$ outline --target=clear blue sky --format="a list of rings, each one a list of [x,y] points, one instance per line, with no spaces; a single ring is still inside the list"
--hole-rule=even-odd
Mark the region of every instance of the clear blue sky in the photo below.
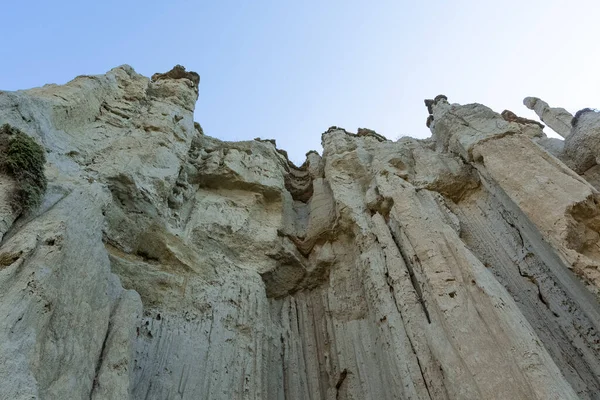
[[[499,112],[506,108],[528,118],[534,115],[521,104],[523,97],[533,95],[574,112],[583,107],[599,107],[600,61],[596,44],[600,30],[600,1],[513,1],[355,1],[351,0],[261,1],[113,1],[22,0],[2,5],[0,90],[24,89],[49,83],[64,83],[80,74],[101,74],[116,66],[128,63],[143,75],[166,71],[178,63],[201,74],[200,95],[195,115],[207,134],[226,140],[276,138],[279,147],[288,150],[293,161],[301,164],[308,149],[320,150],[320,134],[333,124],[354,132],[359,127],[371,128],[391,139],[401,136],[429,137],[425,123],[427,113],[422,100],[443,93],[453,102],[486,104]]]

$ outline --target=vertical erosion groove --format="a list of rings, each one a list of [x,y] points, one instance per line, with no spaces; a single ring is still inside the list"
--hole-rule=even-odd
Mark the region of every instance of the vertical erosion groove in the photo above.
[[[390,218],[388,225],[392,234],[392,237],[400,253],[409,272],[410,280],[418,298],[418,300],[429,324],[431,324],[431,320],[429,312],[425,303],[421,287],[415,274],[413,262],[407,255],[405,250],[403,247],[403,240],[401,237],[403,234],[401,229],[397,222]],[[418,262],[418,258],[413,261]]]
[[[383,251],[385,276],[385,281],[389,288],[390,293],[393,299],[393,303],[406,330],[406,326],[407,322],[400,308],[399,303],[393,283],[388,270],[388,261],[385,253]],[[429,398],[431,399],[431,396],[428,379],[425,375],[424,369],[421,363],[420,356],[417,352],[412,337],[413,335],[407,332],[406,336],[412,352],[414,354],[419,370],[420,374]],[[428,315],[426,309],[422,309],[430,325],[431,322]],[[409,276],[413,288],[415,284],[412,277]],[[423,308],[422,299],[418,297],[418,300],[421,304]],[[378,239],[376,238],[377,243],[380,244]]]
[[[345,380],[349,370],[345,369],[341,372],[335,387],[336,389],[336,400],[338,400],[340,395],[340,390]]]

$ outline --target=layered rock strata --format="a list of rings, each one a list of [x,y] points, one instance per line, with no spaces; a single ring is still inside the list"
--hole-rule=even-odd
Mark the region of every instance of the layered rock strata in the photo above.
[[[69,83],[0,94],[0,121],[28,133],[47,149],[48,190],[40,208],[21,214],[7,200],[15,183],[7,173],[0,176],[0,399],[600,399],[599,196],[600,113],[581,113],[564,141],[549,141],[539,123],[506,112],[501,115],[480,104],[451,104],[443,94],[427,102],[431,137],[423,140],[405,137],[393,142],[367,128],[354,134],[334,126],[322,135],[323,155],[310,151],[303,166],[294,166],[270,139],[227,143],[205,135],[193,118],[200,77],[179,67],[149,79],[122,65],[104,75],[78,77]],[[552,127],[564,119],[546,116],[553,111],[539,106],[545,123]]]

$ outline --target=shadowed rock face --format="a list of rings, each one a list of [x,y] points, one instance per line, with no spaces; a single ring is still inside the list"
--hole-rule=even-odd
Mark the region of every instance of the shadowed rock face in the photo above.
[[[584,113],[565,143],[549,141],[540,124],[504,112],[503,116],[480,104],[454,105],[443,94],[426,103],[432,137],[421,140],[406,137],[394,142],[366,128],[354,134],[334,126],[322,135],[323,155],[310,151],[303,166],[294,166],[272,140],[224,142],[203,134],[192,119],[200,76],[179,67],[149,79],[122,65],[104,75],[79,77],[69,83],[0,94],[0,120],[27,133],[46,148],[48,189],[40,208],[22,216],[10,206],[8,193],[16,186],[13,177],[0,173],[0,399],[598,399],[600,391],[599,290],[600,180],[595,147],[570,145],[578,140],[593,144],[598,135],[595,113]]]

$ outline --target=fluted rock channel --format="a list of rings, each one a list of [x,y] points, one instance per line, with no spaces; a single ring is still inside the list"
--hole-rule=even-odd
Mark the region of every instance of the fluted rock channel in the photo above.
[[[3,170],[0,180],[0,399],[356,399],[600,399],[600,246],[600,114],[588,109],[571,118],[568,112],[531,97],[524,102],[566,140],[547,138],[540,123],[505,112],[501,115],[480,104],[450,104],[445,96],[426,101],[432,138],[389,140],[365,128],[354,134],[334,126],[322,135],[323,156],[310,151],[304,164],[297,168],[269,139],[227,143],[205,135],[193,118],[200,77],[179,67],[149,79],[122,65],[101,76],[80,76],[63,86],[51,85],[25,91],[0,92],[0,122],[27,133],[46,149],[48,189],[39,207],[23,213],[12,205],[11,192],[19,182]]]

